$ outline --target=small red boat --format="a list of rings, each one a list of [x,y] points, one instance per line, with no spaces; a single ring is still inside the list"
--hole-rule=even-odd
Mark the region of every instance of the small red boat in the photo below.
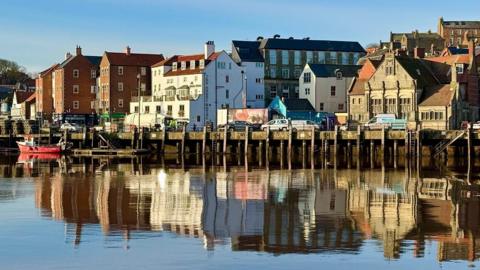
[[[17,142],[17,144],[21,153],[45,153],[58,154],[62,152],[63,145],[61,141],[57,144],[53,145],[37,145],[35,141],[34,141],[32,137],[26,137],[24,141],[22,142]]]

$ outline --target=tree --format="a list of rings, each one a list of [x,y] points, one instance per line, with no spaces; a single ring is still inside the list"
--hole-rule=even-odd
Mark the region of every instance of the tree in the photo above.
[[[0,59],[0,84],[10,84],[23,83],[27,81],[30,77],[26,72],[25,68],[20,66],[16,62],[3,59]]]

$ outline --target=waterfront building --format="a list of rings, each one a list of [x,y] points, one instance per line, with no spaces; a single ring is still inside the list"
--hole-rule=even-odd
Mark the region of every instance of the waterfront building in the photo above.
[[[35,119],[35,107],[32,112],[31,104],[35,105],[35,92],[27,89],[15,89],[13,96],[12,105],[10,113],[11,118],[18,120],[24,120]]]
[[[350,111],[350,123],[364,123],[376,115],[384,113],[395,114],[397,118],[406,118],[408,128],[416,128],[419,123],[421,128],[444,129],[460,128],[462,121],[471,119],[472,115],[464,95],[462,95],[456,76],[455,68],[449,65],[406,56],[396,55],[388,52],[372,76],[367,80],[356,80],[348,93],[356,94],[350,98],[351,106],[356,108]],[[357,95],[364,95],[360,100]]]
[[[54,111],[53,96],[53,81],[52,81],[55,70],[59,65],[55,64],[45,70],[39,73],[37,78],[35,79],[36,85],[36,108],[37,116],[41,119],[47,120],[51,120]]]
[[[305,98],[312,104],[317,112],[343,113],[347,112],[347,92],[353,80],[357,77],[357,73],[361,67],[356,65],[341,65],[313,64],[309,63],[305,67],[302,72],[299,79],[300,91],[299,96],[301,99]]]
[[[130,47],[126,47],[125,52],[110,52],[106,51],[101,58],[100,66],[100,70],[97,111],[104,119],[109,121],[113,118],[123,118],[125,114],[129,112],[129,105],[132,100],[137,100],[139,95],[139,90],[141,96],[149,96],[151,93],[151,66],[156,63],[165,59],[162,54],[154,54],[132,53]]]
[[[480,38],[480,21],[445,21],[441,16],[438,22],[438,33],[445,41],[447,47],[467,47],[470,39],[469,36],[477,39]]]
[[[75,55],[67,53],[63,62],[56,67],[52,76],[52,84],[54,111],[54,120],[82,122],[89,122],[93,121],[92,116],[95,112],[96,82],[101,57],[97,56],[83,56],[81,47],[77,46]]]
[[[260,44],[260,41],[253,42],[249,41],[232,41],[232,57],[235,62],[242,67],[245,73],[245,81],[246,103],[247,107],[252,108],[263,108],[266,106],[265,101],[265,88],[264,79],[265,75],[264,64],[264,58],[259,48]]]
[[[209,123],[216,126],[217,110],[224,108],[242,108],[245,93],[244,76],[243,70],[225,51],[215,52],[215,46],[212,40],[205,44],[203,54],[187,55],[176,55],[152,65],[152,78],[153,92],[151,96],[142,96],[140,104],[142,113],[160,113],[172,117],[181,122],[188,122],[190,127],[201,127]],[[130,113],[139,112],[139,103],[135,101],[130,103]]]
[[[265,38],[260,37],[255,41],[246,41],[240,42],[236,41],[232,42],[236,52],[247,51],[252,51],[256,54],[253,48],[258,46],[258,50],[263,58],[265,92],[264,97],[267,105],[274,98],[278,96],[286,98],[299,98],[299,85],[298,80],[302,71],[304,66],[308,63],[348,65],[354,65],[366,52],[358,42],[344,41],[310,40],[309,38],[299,39],[291,38],[285,39],[276,34],[273,38]],[[257,56],[256,61],[261,60]],[[236,53],[233,54],[235,58]]]

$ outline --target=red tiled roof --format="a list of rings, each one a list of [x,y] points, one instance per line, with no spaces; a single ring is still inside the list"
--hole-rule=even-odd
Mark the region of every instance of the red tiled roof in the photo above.
[[[44,70],[39,73],[40,76],[43,76],[53,70],[57,68],[60,65],[57,63],[55,64],[54,64],[48,68]]]
[[[161,66],[170,65],[174,62],[181,62],[186,61],[184,62],[189,62],[193,60],[197,61],[204,60],[204,54],[197,54],[193,55],[175,55],[169,58],[156,63],[151,67],[157,67]],[[212,54],[205,60],[205,65],[207,65],[208,61],[212,61],[217,59],[218,57],[222,52],[216,52]]]
[[[469,64],[470,62],[470,58],[468,54],[457,54],[459,55],[443,56],[439,57],[425,58],[425,60],[436,62],[443,63],[451,65],[457,63]]]
[[[126,53],[108,52],[104,52],[111,65],[135,66],[151,66],[156,63],[165,59],[162,54],[145,54],[131,53],[127,55]]]
[[[15,91],[15,92],[17,103],[18,104],[22,103],[27,100],[30,96],[34,95],[35,92],[27,91]]]
[[[368,81],[368,79],[356,79],[349,93],[349,95],[363,95],[365,92],[365,85]]]
[[[34,93],[24,101],[26,102],[30,102],[36,99],[36,92],[32,92]]]

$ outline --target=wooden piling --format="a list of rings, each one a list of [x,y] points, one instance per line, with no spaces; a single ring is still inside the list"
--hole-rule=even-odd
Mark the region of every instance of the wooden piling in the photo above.
[[[315,129],[312,125],[311,134],[310,151],[310,160],[313,165],[314,162],[315,145]]]
[[[227,132],[227,127],[224,127],[224,131],[223,144],[223,154],[225,155],[227,152],[227,137],[228,133]]]
[[[281,140],[280,143],[280,154],[279,152],[280,164],[281,168],[283,168],[284,162],[284,140]]]
[[[259,166],[262,167],[263,163],[263,141],[259,141],[258,152],[258,156]]]
[[[164,127],[162,130],[162,136],[161,145],[160,149],[161,147],[161,152],[164,153],[165,153],[165,148],[166,134],[166,130]]]
[[[248,155],[248,151],[249,137],[249,129],[248,125],[246,125],[245,130],[245,134],[244,151],[245,157],[249,156]]]
[[[302,162],[303,168],[305,168],[306,158],[306,151],[307,153],[306,146],[306,140],[302,140]]]
[[[184,156],[185,150],[185,146],[186,132],[186,128],[187,127],[183,126],[182,133],[181,151],[181,155]]]
[[[359,124],[357,127],[356,148],[357,146],[356,151],[358,161],[360,159],[361,151],[361,127]]]
[[[270,148],[269,144],[270,136],[270,129],[271,128],[267,127],[266,134],[265,151],[266,155],[265,153],[265,163],[268,168],[269,165],[269,152]]]
[[[204,155],[206,154],[206,150],[207,134],[207,128],[205,125],[203,128],[202,146],[202,154]]]
[[[288,140],[287,153],[287,157],[291,157],[292,155],[292,128],[290,127],[288,131]]]
[[[472,141],[471,143],[472,138],[472,134],[470,125],[469,124],[467,131],[467,156],[468,168],[470,168],[472,158]]]
[[[393,143],[393,154],[394,164],[394,168],[397,168],[397,163],[398,147],[398,140],[394,140]]]
[[[382,125],[381,143],[381,157],[383,162],[385,159],[385,135],[386,137],[385,131],[386,133],[385,128],[385,127],[386,126]]]
[[[338,126],[335,126],[334,133],[334,160],[336,161],[337,156],[338,144]]]

